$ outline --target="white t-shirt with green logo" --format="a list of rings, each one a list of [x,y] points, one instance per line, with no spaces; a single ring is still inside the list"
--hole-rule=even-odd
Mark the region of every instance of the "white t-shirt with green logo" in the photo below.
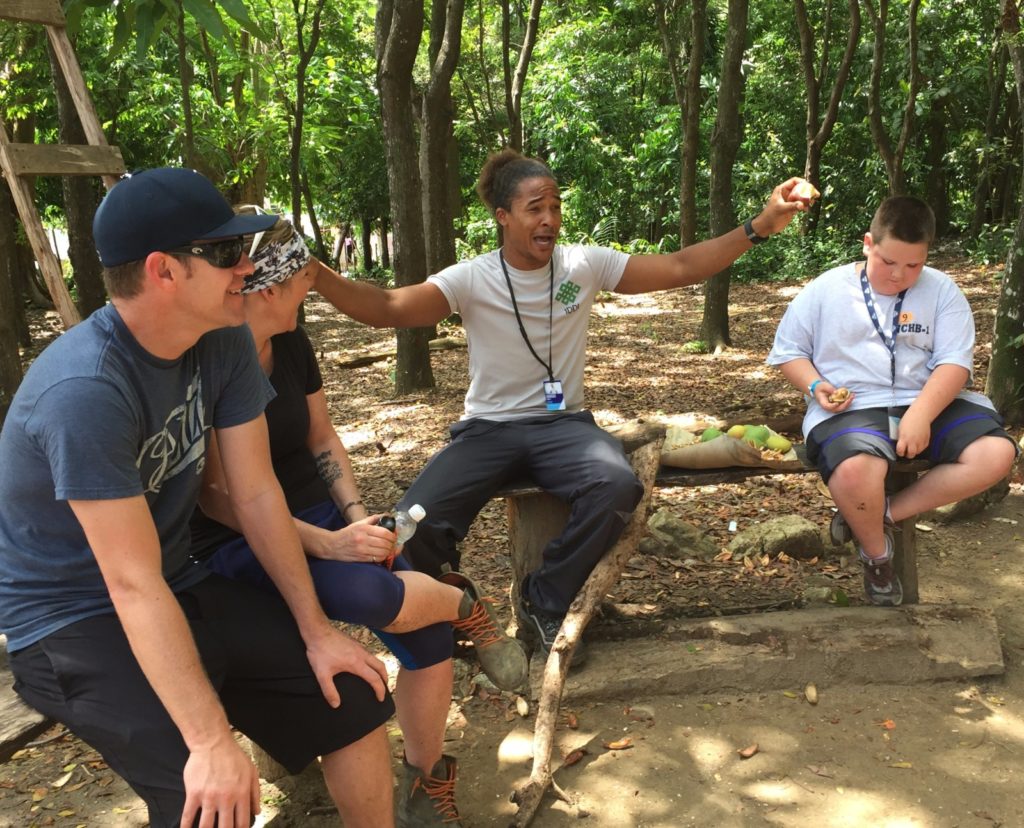
[[[477,418],[509,420],[548,414],[542,384],[547,378],[547,369],[534,357],[522,335],[497,250],[447,268],[427,279],[444,293],[452,311],[461,315],[469,347],[470,385],[466,395],[463,419]],[[566,411],[577,411],[583,408],[583,386],[589,314],[597,292],[615,290],[630,256],[614,249],[581,245],[557,246],[553,252],[554,274],[553,298],[549,267],[525,272],[505,263],[525,332],[538,357],[550,365],[555,379],[562,382]]]

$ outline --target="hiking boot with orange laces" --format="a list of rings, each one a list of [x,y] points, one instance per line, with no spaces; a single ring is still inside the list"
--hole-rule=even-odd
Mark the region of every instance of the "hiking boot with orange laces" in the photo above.
[[[438,580],[464,590],[459,607],[459,618],[451,622],[452,626],[464,633],[472,642],[482,669],[495,686],[503,690],[514,690],[523,686],[528,678],[529,664],[523,648],[515,639],[508,636],[498,622],[493,606],[492,599],[480,597],[476,586],[469,578],[458,572],[453,571],[445,564]]]
[[[455,802],[456,759],[444,754],[427,776],[413,766],[403,757],[403,766],[399,781],[395,814],[397,828],[424,828],[441,825],[462,826]]]

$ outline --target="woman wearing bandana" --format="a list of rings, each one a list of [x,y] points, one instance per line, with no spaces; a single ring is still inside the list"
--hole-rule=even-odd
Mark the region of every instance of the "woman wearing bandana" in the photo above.
[[[395,694],[397,714],[405,739],[405,758],[396,816],[399,825],[458,819],[454,798],[455,759],[441,754],[453,678],[451,625],[464,631],[474,641],[483,669],[499,688],[514,689],[525,682],[528,662],[520,645],[501,632],[489,603],[481,600],[472,581],[454,572],[443,581],[413,570],[395,551],[395,534],[377,524],[381,515],[366,514],[347,454],[331,422],[314,351],[305,332],[297,324],[297,310],[311,286],[319,265],[289,222],[280,219],[274,227],[253,239],[250,254],[255,268],[242,289],[246,320],[252,332],[261,365],[278,394],[265,410],[274,467],[300,534],[320,601],[329,618],[371,627],[401,661]],[[217,573],[270,589],[274,587],[238,530],[238,523],[231,510],[215,441],[209,450],[200,505],[192,521],[193,555]]]

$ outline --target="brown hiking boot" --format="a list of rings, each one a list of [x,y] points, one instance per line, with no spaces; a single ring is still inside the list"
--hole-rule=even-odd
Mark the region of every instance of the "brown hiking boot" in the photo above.
[[[428,775],[424,775],[420,770],[410,765],[403,755],[403,766],[399,781],[395,814],[397,828],[422,828],[439,825],[462,826],[455,802],[455,782],[457,763],[454,757],[444,754]]]
[[[507,635],[498,623],[494,610],[492,599],[480,597],[475,584],[467,577],[451,570],[445,565],[438,580],[463,590],[458,619],[451,622],[452,626],[466,634],[474,645],[482,670],[500,690],[514,690],[524,685],[528,679],[529,665],[525,652],[517,641]]]

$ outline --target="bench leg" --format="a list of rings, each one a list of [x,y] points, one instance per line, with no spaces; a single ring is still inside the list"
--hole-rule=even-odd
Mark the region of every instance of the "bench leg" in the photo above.
[[[512,595],[513,607],[518,603],[520,586],[526,574],[538,568],[541,564],[543,550],[549,541],[561,534],[568,520],[569,507],[556,497],[545,492],[539,492],[506,497],[509,542],[513,574]]]
[[[893,565],[896,573],[902,583],[904,604],[915,604],[919,602],[918,578],[916,551],[916,515],[899,522],[895,537]],[[917,480],[918,472],[906,472],[891,470],[886,482],[888,491],[894,493],[906,488]]]

